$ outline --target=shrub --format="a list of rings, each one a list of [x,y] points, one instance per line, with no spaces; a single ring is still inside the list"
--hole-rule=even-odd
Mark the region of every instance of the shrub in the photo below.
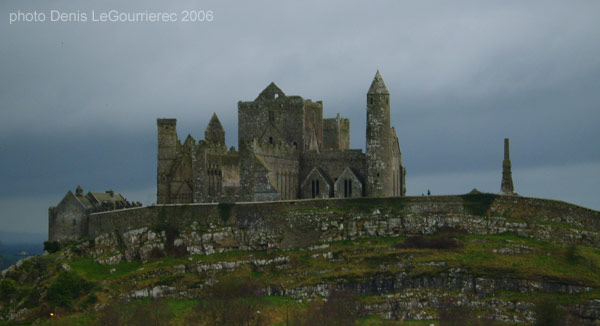
[[[16,282],[12,279],[10,278],[6,278],[1,281],[0,282],[0,300],[6,300],[10,298],[16,294],[17,290]]]
[[[471,194],[461,195],[463,201],[463,205],[465,212],[472,215],[481,216],[485,216],[490,209],[495,199],[498,198],[498,195],[485,193],[478,194]]]
[[[44,250],[48,252],[49,253],[54,253],[60,250],[61,249],[61,245],[60,242],[56,241],[46,241],[42,244],[44,244]]]
[[[82,307],[85,308],[98,302],[98,298],[96,294],[95,293],[91,293],[82,303]]]
[[[535,326],[558,326],[563,325],[565,320],[566,314],[555,302],[548,299],[544,299],[539,302],[535,306],[534,310],[536,317]]]
[[[220,218],[225,222],[228,220],[235,203],[225,202],[219,202],[217,206]]]
[[[574,244],[572,244],[568,246],[565,253],[565,257],[568,263],[572,265],[577,263],[579,256],[578,249],[576,245]]]
[[[346,326],[356,325],[356,321],[359,316],[360,309],[357,301],[357,297],[355,293],[348,291],[339,291],[335,290],[330,292],[326,302],[321,304],[315,303],[308,307],[306,319],[305,325],[323,325]]]
[[[122,319],[120,314],[113,303],[112,305],[105,306],[103,310],[100,313],[96,323],[99,326],[103,326],[107,325],[114,326],[118,326],[123,325]]]
[[[439,311],[439,315],[440,326],[476,326],[483,325],[483,321],[478,320],[476,316],[475,317],[471,308],[467,306],[460,306],[450,301],[444,301]]]
[[[24,302],[24,306],[28,308],[33,308],[38,306],[40,302],[40,293],[37,287],[34,287],[27,295],[25,300]]]
[[[141,304],[137,305],[131,315],[129,316],[127,325],[140,326],[158,326],[169,325],[174,317],[172,309],[167,302],[161,299],[156,299],[148,304]]]
[[[261,284],[250,278],[237,278],[233,276],[229,276],[222,279],[207,291],[207,295],[195,308],[193,313],[186,318],[187,325],[229,325],[233,326],[242,325],[268,325],[269,321],[259,314],[260,308],[264,303],[259,297],[261,296]]]
[[[449,226],[444,225],[444,226],[439,227],[436,232],[436,234],[444,236],[459,236],[463,235],[468,234],[468,232],[461,228]]]
[[[60,274],[54,283],[48,288],[48,301],[54,306],[70,308],[73,300],[82,296],[91,290],[93,286],[93,283],[89,282],[82,278],[76,273],[72,271],[68,271]]]

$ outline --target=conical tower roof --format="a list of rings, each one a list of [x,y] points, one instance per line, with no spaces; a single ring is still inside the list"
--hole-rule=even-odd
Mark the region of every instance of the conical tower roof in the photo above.
[[[368,92],[368,94],[381,94],[388,95],[390,94],[385,84],[381,75],[378,69]]]
[[[224,130],[216,113],[217,112],[214,112],[209,123],[207,127],[207,129],[209,128],[215,130]]]
[[[225,133],[224,129],[217,116],[214,112],[213,115],[206,129],[205,134],[205,140],[215,143],[220,144],[225,144]]]

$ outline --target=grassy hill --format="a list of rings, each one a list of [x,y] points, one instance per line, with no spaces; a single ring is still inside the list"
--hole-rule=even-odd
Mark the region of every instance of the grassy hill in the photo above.
[[[48,243],[53,252],[23,260],[0,277],[0,325],[400,325],[500,325],[511,324],[594,325],[600,321],[600,245],[597,240],[598,213],[564,203],[522,198],[497,198],[493,196],[450,197],[371,200],[323,201],[275,204],[279,211],[269,210],[270,204],[254,205],[264,212],[251,218],[243,206],[231,206],[227,214],[220,214],[221,206],[209,207],[217,213],[203,225],[176,229],[171,225],[122,231],[92,240],[85,239],[60,246]],[[285,233],[297,245],[286,247],[270,244],[287,243],[284,236],[278,239],[276,233],[264,238],[247,230],[249,223],[260,226],[265,221],[300,221],[287,225]],[[191,220],[201,207],[173,207],[169,214],[180,214]],[[262,249],[232,249],[245,241],[246,234]],[[210,248],[192,255],[184,244],[188,240],[199,248]],[[159,208],[140,211],[149,214],[165,212]],[[276,229],[282,222],[272,222],[273,229],[262,227],[263,232]],[[235,231],[241,220],[243,229]]]
[[[112,308],[122,321],[135,317],[135,311],[158,304],[152,297],[163,297],[160,308],[171,312],[170,319],[173,325],[191,325],[195,312],[218,311],[216,301],[228,306],[228,314],[252,306],[252,314],[247,315],[253,326],[259,321],[255,312],[260,311],[261,323],[267,325],[286,325],[286,318],[308,319],[327,296],[330,289],[335,288],[356,306],[357,325],[374,325],[383,323],[385,316],[405,321],[386,321],[386,325],[428,325],[437,321],[444,302],[469,301],[468,314],[483,318],[528,321],[528,311],[534,311],[537,303],[548,301],[569,308],[599,298],[600,272],[600,250],[581,246],[567,246],[533,240],[510,234],[486,236],[462,234],[454,229],[426,237],[367,238],[356,241],[341,241],[317,245],[305,249],[252,252],[238,251],[209,255],[187,255],[179,257],[161,257],[147,263],[125,262],[115,265],[101,265],[87,257],[74,254],[68,259],[63,259],[66,252],[76,252],[82,244],[75,244],[56,253],[31,259],[7,275],[2,284],[4,303],[22,300],[33,312],[31,318],[40,320],[39,325],[87,325],[104,318],[107,310]],[[79,287],[52,296],[57,287]],[[6,292],[6,283],[14,277],[14,290]],[[39,277],[47,278],[34,287],[27,284]],[[45,300],[39,300],[42,291],[48,291]],[[247,293],[236,289],[250,287]],[[481,285],[473,285],[472,280],[477,280]]]

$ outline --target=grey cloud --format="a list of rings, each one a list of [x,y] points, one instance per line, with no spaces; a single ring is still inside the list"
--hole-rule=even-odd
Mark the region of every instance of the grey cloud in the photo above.
[[[274,2],[270,1],[178,1],[176,5],[160,1],[57,2],[8,0],[1,3],[0,52],[0,155],[2,159],[0,197],[13,196],[60,194],[80,183],[91,189],[150,189],[155,183],[155,118],[163,117],[177,118],[180,139],[189,134],[200,140],[212,112],[217,112],[226,130],[228,146],[237,146],[237,100],[251,100],[273,80],[287,93],[324,101],[324,116],[333,116],[338,112],[351,119],[351,147],[362,148],[365,142],[365,95],[376,69],[380,70],[392,95],[392,122],[399,136],[410,187],[412,178],[469,173],[499,173],[503,137],[512,138],[513,166],[528,169],[554,168],[578,181],[578,171],[567,167],[600,162],[600,109],[600,23],[597,18],[600,2],[565,3],[561,1],[495,2],[467,1],[463,2],[333,1]],[[214,10],[216,20],[210,23],[117,24],[81,23],[9,24],[5,19],[11,11],[43,10],[82,11],[116,9],[126,11],[176,11],[186,9]],[[440,189],[459,193],[453,182],[442,177]],[[528,188],[532,195],[543,194],[544,186]],[[565,190],[565,198],[580,192],[574,187]]]

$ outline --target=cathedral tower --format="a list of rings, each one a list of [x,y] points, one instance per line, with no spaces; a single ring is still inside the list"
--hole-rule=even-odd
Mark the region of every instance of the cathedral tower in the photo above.
[[[378,70],[367,94],[367,116],[366,149],[367,181],[366,195],[372,197],[391,196],[393,189],[393,167],[391,147],[390,108],[390,95],[384,82]]]
[[[177,147],[178,143],[176,129],[176,119],[157,119],[158,135],[158,153],[157,176],[157,204],[164,204],[169,203],[169,177],[173,165],[177,156]]]

